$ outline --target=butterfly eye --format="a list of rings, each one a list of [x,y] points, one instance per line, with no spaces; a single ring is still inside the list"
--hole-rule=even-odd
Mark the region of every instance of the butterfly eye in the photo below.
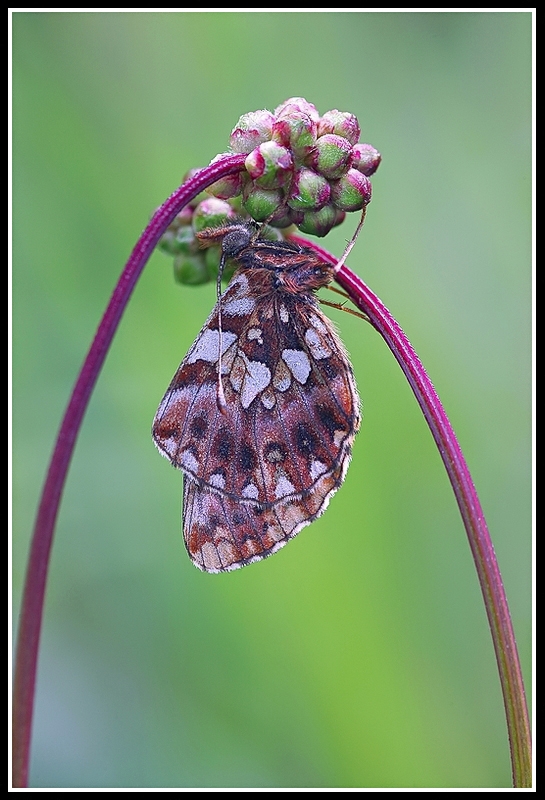
[[[223,254],[228,257],[234,257],[250,244],[251,239],[251,235],[247,227],[242,225],[235,227],[223,237],[222,248]]]

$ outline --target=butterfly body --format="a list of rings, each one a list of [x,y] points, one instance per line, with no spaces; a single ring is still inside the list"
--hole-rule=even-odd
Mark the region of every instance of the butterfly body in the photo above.
[[[276,551],[325,510],[330,498],[343,481],[350,459],[352,442],[360,424],[359,401],[349,360],[332,324],[319,307],[314,291],[332,280],[334,270],[310,249],[288,242],[270,242],[259,238],[249,223],[234,223],[200,232],[204,243],[222,242],[223,255],[234,259],[238,269],[172,380],[154,419],[153,437],[159,451],[184,473],[183,532],[189,554],[196,567],[211,572],[228,571],[261,559]]]

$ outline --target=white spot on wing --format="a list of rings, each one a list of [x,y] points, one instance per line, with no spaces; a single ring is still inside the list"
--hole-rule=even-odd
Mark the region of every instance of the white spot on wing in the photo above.
[[[315,480],[322,474],[327,471],[327,466],[322,462],[316,459],[311,462],[310,468],[310,474],[312,479]]]
[[[327,328],[323,321],[315,314],[312,315],[310,319],[312,325],[319,331],[323,333],[327,333]]]
[[[232,279],[224,295],[230,294],[231,292],[236,293],[232,290],[236,290],[237,286],[242,288],[238,292],[239,296],[248,291],[248,280],[246,276],[242,273]]]
[[[250,361],[245,358],[246,370],[241,392],[241,403],[244,408],[248,408],[257,395],[265,389],[269,385],[271,378],[271,373],[268,367],[264,364],[258,361]]]
[[[262,393],[261,400],[262,405],[269,410],[273,408],[276,403],[276,399],[273,391],[269,388]]]
[[[305,384],[311,370],[310,360],[304,351],[297,350],[285,349],[282,353],[282,357],[296,380],[301,384]]]
[[[240,316],[249,315],[253,310],[255,306],[255,301],[250,297],[242,297],[238,298],[234,298],[225,302],[222,302],[222,312],[228,316]]]
[[[210,476],[209,481],[210,485],[216,488],[221,489],[225,489],[225,479],[222,473],[215,473]]]
[[[187,363],[193,363],[199,360],[208,361],[206,362],[214,363],[218,361],[220,335],[217,329],[206,328],[202,333],[195,343],[187,358]],[[222,331],[221,341],[222,351],[222,355],[230,347],[237,338],[236,334],[228,331]]]
[[[260,328],[252,328],[248,330],[247,337],[249,341],[256,340],[259,344],[263,344],[262,331]]]
[[[186,469],[192,473],[196,473],[198,469],[198,463],[193,453],[189,450],[184,450],[180,455],[180,460],[181,468]]]
[[[332,352],[326,341],[325,336],[321,336],[315,328],[308,328],[305,334],[305,340],[314,358],[319,359],[328,358]]]
[[[258,489],[254,484],[250,483],[245,487],[243,488],[241,493],[243,497],[250,499],[258,499],[259,494]]]
[[[278,499],[294,493],[295,492],[295,488],[291,482],[284,476],[279,476],[275,490],[275,497]]]

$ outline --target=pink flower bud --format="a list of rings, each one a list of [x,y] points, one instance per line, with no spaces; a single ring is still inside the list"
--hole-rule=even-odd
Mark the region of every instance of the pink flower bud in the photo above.
[[[241,192],[242,188],[242,181],[240,173],[234,173],[236,174],[229,175],[217,181],[206,189],[207,192],[217,198],[225,200],[238,196]]]
[[[248,153],[260,144],[271,138],[272,127],[274,120],[274,116],[268,110],[261,110],[242,115],[231,134],[230,141],[230,148],[233,153]]]
[[[285,101],[276,108],[274,112],[275,117],[279,118],[292,113],[304,113],[312,120],[317,122],[320,118],[319,113],[315,106],[301,97],[294,97]]]
[[[291,150],[296,159],[303,160],[311,151],[315,144],[317,135],[317,122],[303,112],[294,111],[276,119],[273,125],[272,134],[272,139],[279,144]]]
[[[327,112],[322,116],[318,123],[318,136],[320,137],[326,134],[333,134],[341,136],[348,140],[351,145],[355,145],[358,141],[360,134],[360,128],[358,120],[356,116],[347,112],[342,112],[335,109]]]
[[[381,154],[373,147],[369,144],[357,143],[352,150],[352,162],[351,166],[367,176],[372,175],[378,167],[381,161]]]
[[[266,141],[250,152],[245,162],[247,172],[256,184],[264,188],[281,188],[291,176],[293,165],[293,160],[289,150],[273,141]]]

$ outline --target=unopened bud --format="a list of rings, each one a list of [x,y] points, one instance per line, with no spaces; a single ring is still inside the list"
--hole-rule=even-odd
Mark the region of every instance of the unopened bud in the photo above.
[[[209,281],[209,274],[202,254],[190,255],[185,255],[181,254],[174,259],[174,277],[177,282],[186,285],[199,285]]]
[[[276,119],[273,125],[272,135],[272,139],[281,145],[292,150],[295,157],[300,160],[306,157],[312,150],[316,142],[317,134],[317,122],[305,113],[293,110],[289,114],[285,113]]]
[[[274,189],[282,187],[291,176],[293,161],[290,151],[286,148],[273,141],[266,141],[250,152],[245,161],[245,166],[248,173],[258,186],[268,189]]]
[[[325,236],[340,221],[337,210],[333,206],[329,204],[317,211],[309,211],[304,213],[303,220],[297,225],[303,233],[315,235],[321,237]]]
[[[381,161],[381,154],[373,147],[369,144],[359,143],[352,148],[352,162],[351,166],[367,176],[372,175],[378,167]]]
[[[221,247],[218,245],[209,247],[203,251],[203,256],[209,281],[216,281],[218,273],[221,256]],[[222,281],[227,282],[230,280],[236,268],[235,262],[228,260],[224,265],[222,273]]]
[[[297,225],[303,220],[304,212],[299,210],[293,209],[286,205],[283,205],[274,212],[273,216],[269,220],[269,224],[277,228],[287,228],[293,225]]]
[[[294,176],[289,195],[288,194],[287,203],[291,208],[305,211],[310,210],[317,210],[323,207],[329,201],[330,193],[330,185],[326,179],[312,170],[307,168],[301,168]]]
[[[242,189],[242,181],[240,173],[235,173],[224,177],[217,181],[206,189],[207,193],[217,198],[224,200],[230,199],[239,195]]]
[[[280,189],[264,189],[249,183],[245,189],[243,195],[243,205],[248,214],[256,221],[264,221],[274,213],[282,203],[283,195]]]
[[[338,135],[348,140],[351,145],[355,145],[358,142],[360,134],[360,126],[357,117],[353,114],[346,112],[342,112],[335,109],[327,112],[321,117],[318,123],[318,136],[320,137],[326,134],[333,134]]]
[[[169,255],[176,255],[183,252],[188,253],[191,246],[194,242],[194,233],[191,225],[192,221],[193,210],[187,205],[175,218],[171,223],[159,241],[158,247],[163,252]]]
[[[371,183],[368,178],[356,169],[350,169],[344,176],[337,181],[331,182],[331,200],[337,208],[343,211],[355,211],[360,210],[371,201]]]
[[[275,109],[274,114],[277,118],[293,112],[306,114],[312,120],[318,122],[320,118],[319,112],[315,106],[304,98],[300,97],[292,97],[282,103]]]
[[[233,153],[248,153],[260,144],[271,138],[272,128],[274,117],[272,113],[266,110],[261,110],[242,115],[231,134],[230,141],[230,148]]]
[[[194,232],[198,232],[206,228],[216,226],[221,224],[228,218],[233,218],[235,214],[231,206],[227,201],[214,197],[208,197],[200,203],[195,210],[192,223]]]
[[[352,148],[351,144],[346,138],[333,134],[325,134],[317,139],[316,144],[307,160],[307,164],[328,179],[338,179],[349,169]]]

